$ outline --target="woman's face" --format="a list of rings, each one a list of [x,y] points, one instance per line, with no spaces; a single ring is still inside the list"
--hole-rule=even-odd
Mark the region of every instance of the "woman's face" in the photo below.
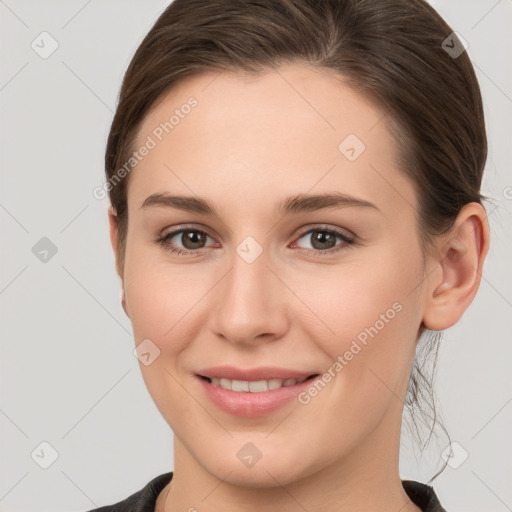
[[[333,74],[297,65],[288,65],[255,77],[207,72],[181,82],[144,118],[135,147],[140,161],[129,177],[128,204],[129,218],[123,276],[127,313],[132,321],[136,345],[140,345],[142,374],[152,398],[175,434],[176,463],[197,465],[222,480],[250,487],[284,485],[343,461],[339,471],[351,471],[360,463],[379,471],[379,461],[397,458],[402,409],[426,298],[424,271],[415,218],[417,201],[411,181],[398,169],[394,160],[396,145],[386,127],[386,117]],[[207,381],[199,375],[228,379],[221,383],[254,391],[230,391]],[[310,380],[280,389],[258,390],[280,386],[288,378],[313,376]],[[336,195],[339,199],[306,200],[309,195]],[[216,214],[208,213],[202,202],[207,201]],[[187,197],[173,201],[165,196]]]

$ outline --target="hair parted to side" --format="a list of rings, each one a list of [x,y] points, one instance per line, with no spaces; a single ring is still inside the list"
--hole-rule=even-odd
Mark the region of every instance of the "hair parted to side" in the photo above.
[[[278,68],[281,64],[297,62],[319,69],[332,70],[345,82],[386,113],[385,122],[396,140],[400,169],[413,181],[418,199],[417,225],[424,256],[431,253],[434,237],[448,232],[462,207],[469,202],[481,203],[487,198],[479,193],[487,154],[487,142],[481,93],[473,67],[466,52],[453,59],[441,45],[454,31],[427,2],[420,0],[174,0],[159,17],[136,51],[124,76],[106,148],[105,167],[107,181],[129,160],[142,121],[159,99],[182,79],[203,71],[226,71],[255,74]],[[431,336],[424,340],[419,352],[427,355],[422,359],[417,355],[411,375],[406,404],[418,432],[413,405],[425,404],[422,417],[425,425],[431,424],[429,440],[437,420],[432,385],[440,333],[428,331]],[[117,269],[122,276],[128,222],[127,195],[129,175],[109,190],[110,201],[117,215],[118,229]]]

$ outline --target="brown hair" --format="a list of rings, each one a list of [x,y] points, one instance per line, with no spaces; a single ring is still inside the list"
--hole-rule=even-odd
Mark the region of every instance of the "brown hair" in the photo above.
[[[343,80],[387,113],[386,121],[397,141],[401,168],[413,182],[418,196],[418,230],[424,255],[429,253],[435,236],[448,232],[463,205],[472,202],[480,203],[487,198],[479,193],[487,152],[487,143],[481,94],[473,67],[467,54],[449,26],[427,2],[422,0],[234,0],[174,0],[164,11],[139,46],[125,74],[107,144],[105,159],[107,181],[111,181],[116,173],[130,158],[141,122],[158,100],[181,79],[204,70],[219,70],[254,73],[276,68],[282,63],[295,62],[337,72]],[[109,189],[110,201],[118,216],[118,271],[122,274],[128,220],[127,203],[128,175]],[[416,356],[405,404],[412,405],[425,398],[430,409],[429,417],[436,421],[432,387],[433,371],[431,377]],[[422,347],[427,355],[436,359],[440,337],[433,335]]]

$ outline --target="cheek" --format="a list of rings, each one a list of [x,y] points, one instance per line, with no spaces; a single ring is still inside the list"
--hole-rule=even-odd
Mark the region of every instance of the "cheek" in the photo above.
[[[138,345],[148,338],[157,348],[160,354],[148,365],[140,363],[141,373],[146,386],[156,406],[172,428],[179,424],[179,420],[190,406],[190,397],[186,394],[178,381],[180,373],[178,366],[181,360],[180,355],[197,336],[195,329],[199,330],[201,323],[193,321],[194,315],[194,306],[204,294],[199,281],[194,282],[194,273],[187,273],[176,265],[171,266],[154,257],[156,252],[135,244],[126,255],[124,274],[127,306],[134,334],[135,344]]]
[[[334,291],[323,298],[325,305],[323,318],[336,334],[330,334],[321,342],[323,351],[330,361],[321,376],[324,384],[310,387],[301,402],[315,419],[318,432],[330,432],[332,445],[340,447],[356,446],[361,438],[373,431],[388,414],[389,410],[396,410],[396,417],[400,419],[402,403],[404,399],[415,349],[417,306],[413,295],[407,296],[410,289],[395,276],[376,272],[373,276],[369,271],[362,282],[376,285],[370,291],[353,293],[349,282],[345,291]],[[309,333],[313,340],[315,335],[312,329]],[[301,432],[300,424],[296,424],[297,432]],[[318,330],[319,323],[315,322]]]
[[[387,340],[387,344],[398,348],[399,344],[408,339],[415,322],[420,318],[418,295],[421,278],[421,255],[418,248],[412,248],[405,254],[398,244],[384,247],[378,250],[368,251],[364,258],[354,257],[348,264],[344,263],[309,278],[305,274],[303,279],[294,279],[294,290],[299,297],[304,297],[308,307],[315,313],[314,323],[317,339],[320,332],[325,333],[324,342],[328,353],[336,356],[349,348],[353,340],[358,340],[363,344],[367,341],[377,339]]]
[[[365,397],[361,404],[373,402],[379,409],[383,404],[383,397],[391,398],[392,392],[401,394],[407,382],[415,351],[417,334],[421,319],[418,285],[421,281],[421,254],[418,248],[414,248],[406,255],[394,246],[373,254],[371,261],[360,261],[349,268],[341,267],[332,273],[329,280],[315,281],[315,287],[305,287],[296,293],[308,297],[308,304],[320,319],[303,326],[309,337],[321,345],[331,362],[326,371],[335,376],[332,380],[335,384],[327,384],[338,397],[333,401],[343,407],[352,402],[357,409],[356,402]],[[365,405],[358,413],[364,416],[368,411]]]
[[[193,314],[193,307],[205,293],[203,289],[204,285],[197,272],[187,272],[187,266],[171,265],[163,259],[155,248],[133,245],[126,255],[124,275],[127,305],[134,332],[136,342],[139,343],[142,339],[149,338],[162,350],[173,350],[176,344],[163,343],[173,337],[173,331],[179,331],[181,321],[185,319],[188,314]]]

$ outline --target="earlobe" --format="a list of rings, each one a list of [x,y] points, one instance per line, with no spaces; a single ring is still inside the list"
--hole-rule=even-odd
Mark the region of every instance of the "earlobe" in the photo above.
[[[121,301],[122,307],[126,315],[130,318],[130,316],[127,309],[126,302],[125,291],[123,286],[121,293]]]
[[[437,331],[447,329],[457,322],[472,302],[480,284],[483,265],[489,246],[489,228],[484,208],[479,203],[469,203],[462,208],[449,234],[442,238],[436,264],[442,271],[435,273],[435,277],[428,286],[427,304],[424,314],[423,323],[429,329]]]

